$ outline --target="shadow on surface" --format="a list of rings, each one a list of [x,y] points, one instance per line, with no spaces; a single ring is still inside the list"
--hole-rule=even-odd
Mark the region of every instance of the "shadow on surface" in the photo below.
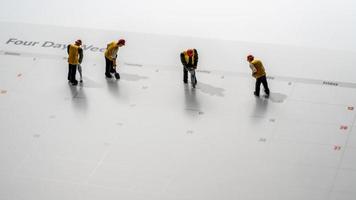
[[[282,103],[286,100],[287,96],[287,95],[280,93],[270,93],[269,99],[274,103]]]
[[[121,79],[127,81],[136,81],[148,79],[148,77],[144,76],[139,76],[141,75],[134,74],[120,73],[121,75]]]
[[[221,88],[215,87],[211,85],[204,83],[198,81],[196,88],[200,90],[202,92],[208,94],[212,96],[215,96],[224,97],[224,93],[225,89]]]
[[[82,86],[85,88],[103,88],[103,85],[99,83],[84,76],[83,78],[83,82]]]

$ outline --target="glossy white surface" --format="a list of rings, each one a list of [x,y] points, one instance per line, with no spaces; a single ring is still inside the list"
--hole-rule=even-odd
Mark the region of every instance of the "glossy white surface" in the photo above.
[[[227,58],[219,60],[214,56],[218,47],[211,48],[210,44],[218,44],[222,41],[141,34],[124,33],[128,42],[126,47],[120,50],[120,65],[121,81],[104,79],[104,64],[102,54],[86,51],[83,64],[84,84],[76,87],[68,85],[66,78],[67,67],[65,50],[4,44],[11,37],[42,42],[48,40],[66,44],[80,36],[84,41],[102,47],[109,41],[117,38],[118,33],[96,30],[13,24],[2,24],[0,59],[0,199],[13,200],[81,199],[180,200],[238,199],[251,200],[301,199],[316,200],[351,200],[355,198],[356,176],[356,163],[354,157],[356,150],[355,111],[347,108],[356,106],[356,90],[355,83],[343,88],[344,82],[352,82],[353,76],[343,71],[338,74],[331,73],[335,68],[310,74],[307,70],[319,70],[321,66],[300,65],[299,69],[286,74],[270,56],[275,51],[300,52],[301,57],[311,52],[316,56],[335,55],[313,50],[307,53],[295,47],[226,42],[219,53]],[[248,47],[265,61],[267,72],[275,78],[268,81],[272,92],[270,99],[256,98],[252,95],[254,84],[247,63],[243,60]],[[179,51],[187,47],[187,42],[198,46],[201,53],[197,90],[182,83],[182,68],[179,63]],[[339,86],[324,85],[316,79],[338,82]],[[325,63],[331,64],[340,62],[327,56]],[[340,126],[348,126],[342,130]]]

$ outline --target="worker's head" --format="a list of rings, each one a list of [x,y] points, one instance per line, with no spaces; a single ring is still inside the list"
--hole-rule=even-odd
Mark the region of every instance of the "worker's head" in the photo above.
[[[77,46],[81,46],[82,45],[82,41],[79,39],[75,41],[75,43]]]
[[[247,61],[250,62],[252,62],[254,60],[254,56],[252,55],[248,55],[247,57]]]
[[[118,44],[119,47],[125,46],[125,42],[127,42],[123,39],[119,39],[117,44]]]
[[[187,55],[190,57],[192,57],[194,52],[193,49],[188,49],[187,51]]]

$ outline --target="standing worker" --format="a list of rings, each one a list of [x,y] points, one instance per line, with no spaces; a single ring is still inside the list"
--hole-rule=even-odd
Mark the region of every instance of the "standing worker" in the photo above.
[[[69,66],[68,77],[68,81],[73,85],[77,85],[78,83],[78,81],[76,79],[76,72],[77,66],[81,64],[83,57],[83,49],[81,48],[82,42],[79,38],[74,44],[71,44],[67,46],[68,60]]]
[[[192,87],[195,88],[195,86],[197,83],[197,81],[195,71],[197,67],[198,61],[198,54],[196,49],[188,49],[180,54],[181,61],[183,65],[183,81],[184,83],[188,83],[188,70],[191,75],[191,79]]]
[[[119,74],[116,70],[117,64],[117,55],[119,48],[125,45],[125,41],[124,39],[120,39],[118,42],[114,41],[108,44],[105,53],[106,66],[105,75],[108,78],[112,78],[112,76],[111,74],[113,73],[116,79],[120,79],[120,75]]]
[[[247,60],[250,64],[250,67],[252,71],[252,76],[256,78],[256,81],[254,95],[258,97],[259,97],[261,83],[263,84],[265,93],[266,94],[265,97],[268,98],[270,93],[270,91],[268,87],[268,83],[267,82],[265,69],[261,61],[256,59],[255,60],[253,55],[249,55],[247,56]]]

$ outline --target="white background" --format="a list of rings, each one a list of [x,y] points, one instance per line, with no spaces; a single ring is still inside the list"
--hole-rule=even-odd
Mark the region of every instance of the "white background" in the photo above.
[[[356,27],[356,2],[352,0],[268,0],[251,0],[247,1],[233,0],[208,1],[204,0],[152,0],[148,1],[138,0],[108,0],[94,1],[78,0],[74,1],[70,0],[53,1],[43,0],[15,0],[9,1],[1,0],[0,7],[0,20],[79,27],[86,27],[104,29],[168,34],[226,39],[263,43],[283,44],[355,51],[356,47]]]

